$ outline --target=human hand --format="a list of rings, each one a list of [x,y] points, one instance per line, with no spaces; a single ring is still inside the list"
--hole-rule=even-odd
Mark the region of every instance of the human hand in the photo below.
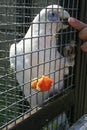
[[[82,51],[87,52],[87,24],[84,23],[74,18],[70,17],[68,20],[68,22],[71,26],[79,31],[79,38],[84,41],[83,45],[81,47]]]

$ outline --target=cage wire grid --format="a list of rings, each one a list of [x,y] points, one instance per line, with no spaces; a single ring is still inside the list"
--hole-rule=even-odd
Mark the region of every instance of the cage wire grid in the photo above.
[[[56,95],[60,96],[61,92],[63,94],[74,87],[74,66],[68,68],[69,73],[67,75],[66,72],[67,71],[66,60],[69,58],[71,64],[75,61],[71,62],[75,52],[74,43],[76,39],[76,32],[73,28],[69,27],[64,30],[63,29],[63,24],[60,31],[59,31],[55,27],[56,33],[56,41],[57,45],[53,46],[52,39],[54,38],[53,34],[53,21],[49,20],[48,22],[47,19],[48,13],[46,7],[49,5],[51,5],[57,4],[63,6],[66,11],[72,16],[77,17],[78,13],[78,8],[79,0],[75,1],[76,0],[63,0],[65,1],[59,0],[55,0],[55,2],[51,0],[42,1],[40,0],[39,1],[35,0],[21,0],[23,1],[15,0],[4,0],[0,2],[0,9],[1,7],[0,14],[0,98],[0,129],[4,128],[8,129],[8,125],[14,122],[14,125],[16,125],[16,119],[17,121],[21,116],[23,121],[25,117],[25,114],[29,113],[29,115],[31,115],[33,110],[38,111],[38,107],[42,106],[50,100],[52,99],[52,101]],[[31,89],[31,87],[25,87],[32,84],[31,83],[34,79],[35,78],[39,79],[43,75],[45,75],[50,77],[53,78],[52,92],[50,95],[50,91],[46,92],[46,94],[44,93],[39,92],[35,90]],[[60,122],[65,122],[70,121],[66,118],[66,114],[65,113],[60,115],[60,118],[57,117],[54,120],[56,119],[56,125],[54,126],[55,123],[51,122],[51,124],[47,126],[51,130],[53,127],[61,127],[57,125],[58,125],[59,118]],[[14,50],[15,48],[14,56],[10,57],[15,61],[14,65],[15,67],[14,71],[10,66],[10,59],[9,54],[10,48],[13,43],[14,45]],[[20,45],[17,49],[17,43],[22,40],[23,41],[22,43],[23,49],[21,53],[17,54],[18,49],[19,47],[21,50]],[[46,16],[44,20],[41,19],[40,12],[44,7],[46,10]],[[26,42],[30,42],[31,46],[31,51],[26,52],[27,45],[26,47],[25,44]],[[27,67],[25,59],[28,55],[30,58],[30,66]],[[31,35],[27,37],[24,37],[27,32],[27,31],[30,26],[31,26],[31,32],[30,30]],[[44,34],[40,35],[41,25],[44,24]],[[36,24],[36,26],[38,31],[38,35],[33,35],[33,31],[35,27]],[[34,23],[32,22],[35,17],[39,12],[38,19],[39,20]],[[37,42],[36,50],[33,50],[34,38]],[[61,18],[62,22],[62,23],[66,24],[66,19]],[[56,50],[55,52],[53,51],[57,49],[59,53],[59,57],[56,56]],[[47,32],[47,28],[50,23],[50,33]],[[49,46],[47,49],[47,39],[49,37]],[[22,64],[17,65],[22,57],[23,59],[21,63]],[[59,26],[57,21],[54,22],[58,28],[58,26]],[[39,45],[43,42],[43,48]],[[30,74],[26,76],[28,69]],[[58,92],[54,92],[56,87]],[[57,63],[58,61],[59,68],[57,68]],[[52,56],[52,52],[54,52],[54,56]],[[27,80],[26,79],[27,77],[31,77]],[[42,55],[42,59],[40,59],[41,54]],[[63,76],[61,79],[61,72]],[[52,10],[53,11],[54,10],[52,5]],[[65,49],[66,53],[63,53]],[[35,59],[36,61],[35,65],[34,66]],[[34,105],[30,105],[33,103],[34,101]],[[36,74],[34,78],[34,73]],[[40,65],[41,67],[41,72],[40,69]],[[45,129],[49,129],[47,128],[42,128]],[[35,55],[37,55],[36,59]],[[62,84],[62,88],[61,90],[61,86]],[[24,88],[28,88],[27,90]],[[71,114],[71,110],[70,108],[70,112]],[[54,130],[56,129],[58,128],[54,128]],[[28,94],[24,94],[27,93],[28,91]],[[17,67],[18,65],[19,69]],[[19,78],[16,77],[19,76]],[[50,15],[49,18],[50,20]],[[62,65],[63,62],[63,67]],[[21,76],[21,81],[20,79]]]

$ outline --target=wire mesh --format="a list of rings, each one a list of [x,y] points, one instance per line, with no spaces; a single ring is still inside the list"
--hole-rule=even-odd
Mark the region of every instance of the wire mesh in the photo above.
[[[23,121],[24,119],[24,115],[29,112],[30,116],[31,115],[31,111],[34,109],[38,110],[38,107],[43,106],[45,102],[46,103],[51,99],[53,99],[56,95],[60,95],[60,93],[62,93],[66,92],[74,87],[74,60],[72,60],[73,55],[75,59],[75,44],[74,44],[76,40],[76,31],[70,27],[63,30],[63,25],[62,25],[60,30],[58,31],[55,27],[56,32],[55,33],[53,32],[54,28],[52,23],[54,22],[49,20],[47,20],[47,12],[48,14],[46,7],[49,5],[59,4],[64,7],[65,10],[72,16],[77,17],[78,11],[78,4],[79,4],[78,0],[74,1],[75,0],[64,0],[66,1],[59,0],[55,0],[55,2],[52,0],[39,1],[35,0],[2,0],[4,1],[0,1],[0,9],[1,7],[0,14],[0,98],[0,127],[1,129],[9,125],[10,123],[15,122],[16,125],[16,120],[21,117]],[[51,88],[51,91],[45,92],[39,92],[35,90],[31,89],[31,82],[35,80],[34,78],[39,79],[43,75],[47,76],[53,79],[53,84]],[[44,7],[46,11],[46,12],[44,21],[41,16],[40,12]],[[13,55],[11,55],[11,58],[9,56],[10,50],[11,52],[10,48],[12,44],[14,44],[14,48],[12,51]],[[10,66],[10,60],[15,63],[14,64],[13,70]],[[38,13],[38,21],[32,22],[35,17]],[[30,36],[25,36],[29,27],[31,27],[31,29],[28,35]],[[56,42],[55,46],[53,45],[52,40],[54,39],[54,35],[56,35],[55,44]],[[42,30],[42,26],[40,25],[44,25],[44,33],[40,34]],[[48,33],[46,27],[47,29],[50,23],[50,33]],[[27,55],[30,60],[30,66],[27,62]],[[38,33],[33,35],[34,31],[33,33],[34,28],[37,28],[36,33]],[[61,17],[62,23],[66,24],[66,21],[62,18]],[[34,43],[36,43],[37,41],[37,46],[35,46],[35,50],[33,50]],[[59,27],[58,23],[59,22],[55,21],[56,27]],[[20,43],[17,49],[17,43],[22,40],[22,43]],[[47,48],[47,42],[49,42],[49,46]],[[28,49],[30,43],[30,50],[31,51],[27,50]],[[58,63],[59,68],[57,68],[57,61]],[[56,56],[56,53],[60,54],[58,55],[60,56]],[[52,9],[53,11],[53,7],[52,5]],[[27,43],[26,47],[25,43]],[[55,51],[57,48],[57,52]],[[49,38],[49,40],[46,39]],[[64,52],[65,49],[65,54]],[[65,65],[68,64],[67,66]],[[62,77],[61,75],[62,72]]]

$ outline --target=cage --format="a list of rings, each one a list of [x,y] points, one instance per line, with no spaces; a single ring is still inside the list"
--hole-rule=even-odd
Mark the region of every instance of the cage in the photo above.
[[[86,81],[86,77],[87,77],[85,73],[86,69],[86,65],[83,66],[82,62],[86,63],[86,55],[80,51],[80,47],[81,43],[77,37],[77,31],[68,25],[67,21],[69,16],[82,19],[83,20],[85,13],[83,10],[83,5],[86,11],[86,1],[81,2],[80,0],[47,0],[43,1],[39,0],[4,0],[0,2],[0,56],[0,119],[0,129],[13,130],[21,129],[22,130],[30,129],[35,130],[67,130],[82,114],[86,112],[86,92],[85,90],[87,85]],[[39,86],[39,82],[44,80],[42,79],[47,78],[52,80],[51,87],[49,84],[49,91],[45,91]],[[81,70],[81,76],[79,71],[79,70]],[[33,87],[30,86],[34,83]],[[46,85],[44,83],[43,87]]]

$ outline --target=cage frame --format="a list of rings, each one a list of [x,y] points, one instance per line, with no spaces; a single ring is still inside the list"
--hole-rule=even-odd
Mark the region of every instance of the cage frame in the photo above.
[[[57,115],[64,111],[66,111],[72,106],[74,106],[74,114],[72,118],[73,119],[72,122],[74,122],[84,114],[87,112],[87,104],[86,100],[87,96],[86,91],[87,93],[87,73],[86,75],[87,67],[86,65],[87,61],[87,54],[84,53],[80,51],[79,52],[80,46],[82,43],[77,37],[78,46],[78,50],[77,58],[79,59],[77,63],[76,62],[76,66],[79,66],[79,67],[76,67],[76,74],[75,85],[73,89],[69,91],[65,94],[51,102],[49,102],[49,104],[45,106],[40,110],[37,112],[33,114],[29,117],[21,122],[17,124],[13,127],[8,130],[19,130],[17,129],[25,130],[29,129],[31,130],[40,129],[50,121]],[[79,14],[79,19],[85,22],[87,15],[87,8],[86,9],[87,1],[85,0],[83,2],[80,0],[79,0],[80,6],[79,4],[79,9],[81,12],[80,16]],[[85,8],[85,12],[84,9],[82,7],[83,4]],[[79,76],[82,74],[83,75],[85,73],[85,75],[84,76]],[[80,74],[79,70],[81,70],[81,74]],[[79,65],[81,63],[80,67]],[[81,60],[80,58],[81,55]],[[84,18],[85,16],[85,20]],[[85,62],[85,66],[84,64]],[[54,112],[53,110],[54,108]],[[43,116],[44,114],[44,118]],[[38,124],[40,125],[37,125]]]
[[[86,75],[87,69],[87,54],[81,51],[78,50],[81,50],[81,46],[83,43],[84,42],[79,39],[77,39],[78,47],[77,54],[78,52],[77,58],[78,60],[76,64],[77,67],[76,72],[75,88],[75,106],[74,113],[75,111],[74,118],[74,122],[75,122],[83,115],[87,113],[87,103],[86,101],[87,97],[87,93],[86,95],[87,91],[87,73]],[[86,14],[87,10],[87,1],[85,0],[83,2],[80,0],[79,3],[80,3],[79,5],[79,9],[80,13],[78,15],[79,20],[83,21],[83,22],[87,21],[87,12]],[[83,7],[84,5],[84,9]],[[79,71],[80,70],[82,71]]]

